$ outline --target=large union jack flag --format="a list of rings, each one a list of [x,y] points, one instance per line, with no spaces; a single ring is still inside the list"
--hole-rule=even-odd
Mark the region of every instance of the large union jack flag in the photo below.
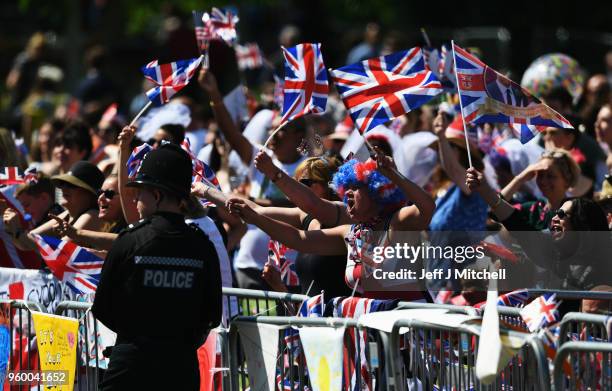
[[[361,134],[419,107],[443,91],[441,85],[433,72],[426,70],[421,49],[417,47],[409,50],[370,59],[331,71],[333,79],[351,116]]]
[[[46,264],[57,279],[65,283],[76,293],[81,294],[95,293],[100,276],[104,260],[100,258],[71,242],[62,240],[57,238],[32,234],[41,256]]]
[[[557,302],[555,293],[551,293],[549,294],[545,294],[537,298],[523,308],[520,312],[520,314],[531,333],[540,329],[551,325],[559,320],[560,316],[558,309],[560,302]]]
[[[159,64],[157,60],[152,61],[143,67],[141,69],[145,77],[156,85],[155,87],[146,92],[147,98],[156,106],[160,106],[168,102],[171,97],[187,85],[195,73],[203,58],[203,56],[194,59],[182,60],[165,64]]]
[[[458,83],[458,88],[463,112],[466,122],[473,124],[484,123],[503,123],[511,125],[520,132],[520,137],[522,144],[533,138],[542,127],[573,128],[569,121],[551,108],[545,105],[519,85],[497,72],[453,42],[454,59]]]
[[[208,39],[219,39],[224,41],[229,45],[233,45],[237,38],[236,25],[238,23],[239,19],[236,13],[229,9],[221,9],[213,7],[210,14],[206,13],[202,14],[202,21],[205,27],[205,33]]]
[[[326,107],[329,88],[326,69],[323,60],[320,43],[303,43],[287,49],[283,47],[283,52],[285,59],[285,79],[283,89],[284,93],[283,104],[282,124],[309,113],[323,113]]]

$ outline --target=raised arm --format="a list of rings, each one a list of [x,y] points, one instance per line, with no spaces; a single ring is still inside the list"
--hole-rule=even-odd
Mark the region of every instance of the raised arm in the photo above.
[[[88,247],[96,249],[109,251],[118,235],[113,233],[102,232],[78,228],[72,225],[58,217],[53,215],[50,216],[58,223],[57,232],[63,237],[67,237],[75,243],[84,247]]]
[[[321,255],[341,255],[346,253],[346,246],[344,241],[344,237],[348,231],[348,226],[340,226],[329,229],[306,231],[298,229],[282,222],[277,221],[261,215],[256,212],[241,198],[230,198],[227,203],[228,208],[231,212],[239,215],[248,223],[256,225],[264,231],[274,239],[297,251]]]
[[[463,193],[469,195],[471,191],[465,183],[466,169],[460,163],[454,150],[445,135],[445,131],[450,122],[445,113],[439,112],[433,123],[434,132],[438,138],[438,144],[439,156],[442,167],[450,179],[459,187]]]
[[[504,221],[514,212],[514,208],[491,188],[483,174],[474,168],[470,168],[466,170],[466,176],[465,185],[469,187],[473,191],[477,192],[491,208],[492,211],[500,221]]]
[[[200,85],[208,95],[210,99],[210,103],[215,117],[220,128],[233,149],[236,150],[244,164],[248,167],[251,163],[253,150],[252,143],[242,134],[232,119],[230,114],[225,106],[215,78],[209,70],[201,69],[199,75],[198,80]]]
[[[395,215],[391,222],[392,229],[397,231],[404,230],[424,230],[428,227],[436,207],[435,203],[430,195],[417,185],[399,173],[391,157],[385,155],[376,147],[376,154],[377,170],[398,186],[404,194],[414,205],[401,208]]]
[[[275,178],[280,172],[280,177],[276,180],[275,184],[287,197],[292,202],[301,210],[317,219],[324,226],[332,227],[334,226],[353,223],[346,212],[346,208],[344,204],[340,202],[334,202],[319,198],[309,187],[302,184],[275,166],[270,156],[261,150],[255,157],[255,167],[270,179]]]
[[[500,192],[503,197],[507,200],[511,200],[515,193],[527,182],[534,178],[538,171],[546,170],[550,167],[551,163],[550,159],[543,159],[530,165],[524,170],[511,180]]]
[[[126,186],[128,181],[127,166],[127,162],[131,153],[130,145],[135,133],[136,127],[124,127],[119,136],[119,150],[118,183],[119,195],[122,209],[125,220],[128,224],[138,221],[139,217],[134,200],[135,197],[134,190]]]

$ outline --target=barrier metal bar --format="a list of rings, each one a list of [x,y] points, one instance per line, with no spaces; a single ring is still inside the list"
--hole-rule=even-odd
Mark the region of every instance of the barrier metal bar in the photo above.
[[[455,313],[461,313],[467,315],[478,315],[478,311],[474,308],[470,306],[459,306],[451,304],[422,303],[420,302],[399,302],[396,308],[397,310],[406,309],[445,309]]]
[[[359,324],[357,319],[347,318],[314,318],[271,316],[238,316],[233,321],[251,322],[290,327],[342,327],[353,328],[358,332],[367,331],[366,349],[369,353],[366,358],[369,365],[368,370],[375,382],[375,390],[386,390],[388,361],[385,355],[387,351],[387,339],[385,333],[365,327]],[[245,374],[248,373],[248,367],[245,369],[243,360],[238,359],[239,354],[235,353],[241,344],[237,342],[240,334],[236,333],[237,337],[232,340],[232,362],[230,371],[232,375],[232,381],[235,386],[234,390],[244,390],[247,383]],[[283,363],[293,363],[295,358],[290,350],[286,348],[281,334],[279,349],[279,360],[277,369],[284,379],[286,374]],[[291,380],[290,386],[293,391],[298,384],[301,391],[307,384],[303,366],[298,368],[297,377],[291,377],[296,374],[290,371],[294,365],[289,365]],[[361,355],[357,353],[357,359],[355,363],[354,373],[356,380],[356,387],[362,390],[361,363]],[[350,379],[353,373],[346,373],[347,365],[344,365],[344,374],[343,379]],[[357,338],[355,349],[358,353],[361,349],[360,344],[360,338]],[[347,332],[344,343],[352,341],[351,336]],[[287,360],[282,356],[288,354]]]
[[[594,389],[608,390],[612,389],[612,374],[610,373],[612,360],[612,343],[596,342],[572,341],[563,344],[559,349],[554,360],[554,365],[553,374],[555,391],[568,390],[579,390]],[[564,367],[569,356],[569,362],[570,372],[569,376],[565,373]]]
[[[414,319],[397,320],[393,327],[389,343],[392,370],[394,375],[389,379],[389,391],[406,391],[409,377],[415,382],[422,382],[416,386],[431,390],[437,383],[441,389],[469,390],[474,389],[514,389],[550,390],[550,377],[545,352],[541,343],[536,336],[507,330],[501,330],[502,335],[524,339],[528,348],[523,347],[502,372],[494,384],[490,386],[480,385],[475,375],[475,365],[479,339],[480,325],[461,325],[457,328],[432,324]],[[406,373],[400,346],[400,340],[405,337],[399,333],[402,327],[408,327],[409,347],[409,367]],[[537,384],[530,384],[527,372],[532,360],[536,366]],[[471,346],[473,340],[475,345]]]
[[[258,315],[293,315],[297,307],[288,305],[292,303],[300,304],[310,297],[306,295],[269,291],[235,288],[223,287],[222,290],[226,306],[231,310],[236,305],[232,305],[232,300],[237,300],[238,314],[234,313],[230,313],[230,319],[237,315],[247,316]]]
[[[559,299],[582,299],[605,300],[612,300],[612,292],[592,291],[564,290],[542,289],[528,289],[529,296],[539,296],[545,294],[555,293],[558,300]]]
[[[76,377],[78,386],[78,390],[96,391],[102,375],[99,360],[100,348],[98,344],[97,331],[97,321],[93,315],[89,311],[93,303],[86,302],[70,301],[61,301],[58,305],[55,311],[55,315],[61,315],[76,318],[79,322],[79,335],[85,343],[77,345],[77,360]],[[90,332],[93,332],[93,352],[95,356],[95,366],[90,366]],[[93,324],[93,330],[90,330],[88,322],[90,319]]]
[[[603,342],[609,341],[611,335],[608,335],[607,324],[609,316],[596,314],[592,314],[577,312],[571,312],[564,315],[560,323],[560,328],[559,343],[560,345],[570,340],[576,338],[580,341]]]

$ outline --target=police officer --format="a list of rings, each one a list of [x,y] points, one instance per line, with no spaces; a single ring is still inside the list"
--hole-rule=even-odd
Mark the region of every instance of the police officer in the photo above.
[[[122,231],[109,252],[103,267],[92,310],[97,319],[117,333],[117,341],[112,350],[108,369],[101,384],[100,390],[199,390],[199,370],[196,350],[203,342],[209,330],[221,322],[221,283],[218,258],[213,244],[199,228],[186,224],[180,210],[181,203],[190,193],[192,165],[188,155],[176,145],[164,144],[146,155],[134,180],[126,185],[136,187],[137,193],[136,202],[141,221]]]

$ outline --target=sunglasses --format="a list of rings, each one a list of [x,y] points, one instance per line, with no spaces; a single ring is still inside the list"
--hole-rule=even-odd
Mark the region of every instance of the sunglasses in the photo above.
[[[113,190],[109,189],[105,190],[99,190],[98,192],[98,196],[103,195],[106,199],[111,200],[112,200],[116,194],[118,193]]]
[[[555,216],[556,216],[560,219],[565,219],[565,218],[570,216],[566,211],[562,209],[559,209],[555,211]]]

